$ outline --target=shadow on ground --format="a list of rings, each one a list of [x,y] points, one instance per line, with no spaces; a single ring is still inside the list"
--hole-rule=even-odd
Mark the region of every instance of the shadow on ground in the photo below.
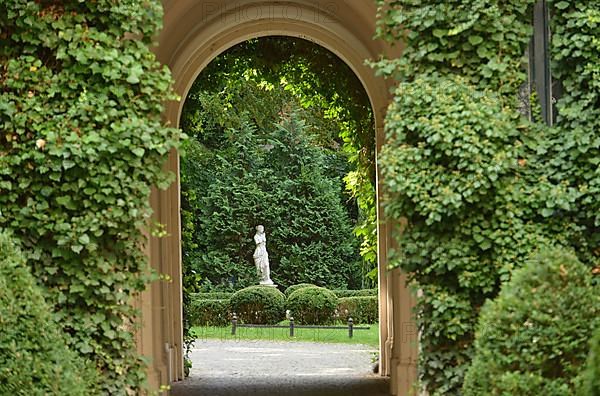
[[[364,378],[339,378],[321,377],[305,378],[300,381],[296,377],[292,380],[284,378],[263,378],[226,378],[216,381],[212,379],[189,379],[183,382],[173,385],[171,395],[176,396],[388,396],[389,383],[387,379],[378,377]]]

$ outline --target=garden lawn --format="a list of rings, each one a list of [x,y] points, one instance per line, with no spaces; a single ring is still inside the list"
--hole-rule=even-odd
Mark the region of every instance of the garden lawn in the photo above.
[[[295,328],[294,337],[289,337],[289,328],[248,328],[238,327],[235,336],[231,334],[231,326],[223,327],[204,326],[200,327],[193,327],[191,331],[197,339],[245,340],[291,341],[335,343],[356,344],[362,344],[376,347],[379,345],[379,324],[365,325],[355,324],[355,328],[353,338],[348,338],[348,329],[305,329]],[[356,327],[369,327],[369,330],[357,330]],[[288,326],[289,322],[284,320],[280,325]]]

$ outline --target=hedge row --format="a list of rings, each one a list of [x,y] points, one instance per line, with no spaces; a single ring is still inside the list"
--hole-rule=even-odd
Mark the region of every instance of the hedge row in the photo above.
[[[331,290],[338,298],[349,297],[378,296],[378,291],[377,287],[372,289],[352,290]],[[306,283],[300,283],[302,284],[293,285],[287,288],[284,293],[288,297],[293,292],[299,289],[309,287],[317,287],[317,285]]]
[[[239,321],[243,323],[264,324],[272,324],[277,323],[285,319],[285,310],[288,309],[298,324],[327,324],[338,320],[345,323],[351,316],[355,323],[373,324],[378,322],[378,299],[376,295],[356,296],[338,298],[335,292],[312,285],[304,284],[287,291],[288,298],[276,289],[267,287],[255,286],[240,290],[236,293],[197,293],[192,295],[192,300],[189,314],[192,325],[199,326],[225,326],[229,324],[232,318],[232,312],[236,312]],[[343,291],[368,294],[377,289],[360,291]]]
[[[377,323],[379,318],[379,308],[377,296],[359,296],[357,297],[344,297],[339,299],[338,308],[339,319],[343,321],[347,321],[349,317],[352,317],[354,323],[371,324]]]

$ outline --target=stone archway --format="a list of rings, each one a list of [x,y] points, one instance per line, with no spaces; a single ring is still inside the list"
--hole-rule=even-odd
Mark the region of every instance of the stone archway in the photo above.
[[[181,97],[185,96],[200,71],[217,55],[236,44],[251,38],[273,35],[300,37],[314,42],[332,51],[348,64],[362,82],[371,101],[375,118],[377,148],[383,143],[383,122],[389,98],[389,84],[376,76],[363,62],[393,50],[374,40],[376,7],[374,1],[358,0],[298,0],[294,1],[224,0],[201,1],[195,0],[163,0],[165,12],[164,27],[156,52],[160,61],[169,66],[175,79],[175,89]],[[148,253],[153,268],[171,279],[155,283],[142,296],[140,302],[143,318],[142,326],[138,334],[139,349],[142,354],[151,358],[149,377],[152,386],[166,385],[183,378],[181,279],[181,249],[179,171],[179,159],[177,153],[171,153],[166,166],[177,175],[177,181],[167,191],[154,191],[151,201],[157,219],[167,226],[168,237],[159,239],[150,238]],[[407,395],[416,379],[417,331],[411,317],[413,297],[405,285],[405,277],[398,271],[387,271],[387,254],[392,240],[390,226],[384,223],[380,214],[378,227],[379,249],[380,348],[382,374],[391,376],[391,394]],[[183,102],[168,103],[165,116],[172,126],[177,126]]]

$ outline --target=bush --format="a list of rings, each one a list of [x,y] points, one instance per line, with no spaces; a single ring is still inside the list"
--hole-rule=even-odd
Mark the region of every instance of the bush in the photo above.
[[[230,299],[212,299],[192,298],[191,305],[189,312],[190,317],[189,319],[192,326],[226,326],[231,322]]]
[[[290,294],[297,290],[308,287],[317,287],[316,285],[307,283],[302,283],[294,285],[288,287],[284,292],[285,296],[289,298]]]
[[[195,299],[216,300],[228,300],[232,297],[233,293],[229,292],[205,292],[201,293],[191,293],[190,295],[191,299]]]
[[[234,293],[230,301],[231,310],[237,314],[238,318],[242,323],[259,324],[276,324],[285,318],[285,295],[274,287],[258,286],[252,286]]]
[[[290,315],[295,319],[296,323],[301,324],[317,325],[331,323],[333,320],[338,301],[337,296],[331,291],[326,288],[316,287],[306,287],[298,289],[290,294],[287,301],[287,309],[290,311]]]
[[[41,291],[27,267],[21,253],[4,231],[0,234],[0,395],[85,395],[96,394],[95,385],[98,379],[91,363],[85,361],[67,346],[65,337],[51,316],[52,308],[45,301]]]
[[[600,396],[600,326],[595,330],[595,335],[591,342],[590,354],[588,358],[586,370],[583,375],[583,385],[581,390],[579,393],[580,396]]]
[[[515,272],[512,280],[502,288],[498,298],[488,303],[483,307],[476,335],[474,360],[466,375],[463,389],[465,396],[545,394],[558,396],[574,394],[576,379],[585,364],[589,340],[600,315],[600,290],[593,286],[590,272],[573,254],[554,248],[529,260],[523,268]]]
[[[346,322],[350,316],[355,323],[372,324],[377,323],[379,318],[379,313],[378,296],[365,296],[363,297],[359,296],[357,297],[345,297],[339,298],[337,310],[338,310],[340,320]]]
[[[336,294],[338,298],[351,297],[361,297],[374,296],[378,296],[378,291],[377,287],[372,289],[352,290],[334,290],[332,291]]]

